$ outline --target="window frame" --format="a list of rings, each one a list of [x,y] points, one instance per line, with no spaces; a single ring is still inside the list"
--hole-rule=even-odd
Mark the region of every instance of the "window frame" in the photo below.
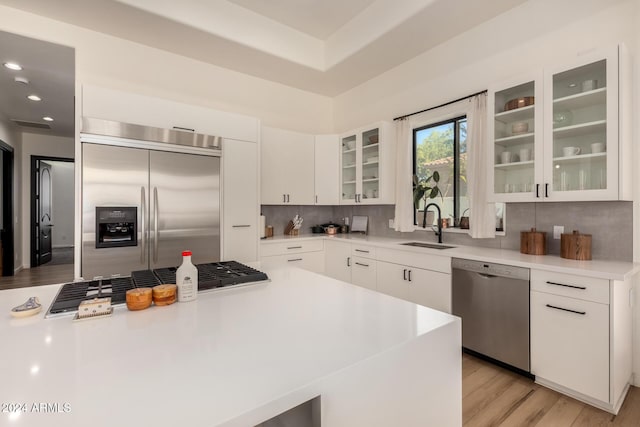
[[[460,217],[459,185],[460,179],[460,140],[459,136],[460,132],[460,122],[463,120],[467,121],[467,114],[466,112],[459,115],[431,123],[423,124],[418,127],[412,128],[412,172],[414,177],[417,172],[417,164],[416,160],[417,146],[417,133],[423,130],[440,126],[452,123],[454,129],[453,154],[453,212],[454,218],[459,219]],[[418,226],[416,209],[413,205],[414,226]],[[415,190],[415,183],[411,187]],[[450,227],[454,227],[453,223]]]

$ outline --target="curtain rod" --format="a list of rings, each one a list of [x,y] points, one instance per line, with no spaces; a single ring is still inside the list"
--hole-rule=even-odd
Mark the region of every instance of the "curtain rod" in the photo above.
[[[435,109],[450,105],[457,102],[488,92],[486,89],[485,90],[466,96],[447,102],[440,105],[421,110],[416,112],[397,117],[393,119],[394,121],[399,120],[415,115]]]

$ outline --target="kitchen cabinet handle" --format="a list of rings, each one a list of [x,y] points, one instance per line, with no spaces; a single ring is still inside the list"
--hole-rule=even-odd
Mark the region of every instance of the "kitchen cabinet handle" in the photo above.
[[[286,202],[289,203],[290,201],[290,196],[288,193],[286,196]]]
[[[143,185],[141,188],[141,250],[140,261],[143,265],[145,263],[146,241],[146,229],[145,225],[146,217],[146,198],[145,189]]]
[[[173,126],[173,129],[180,130],[184,131],[195,132],[195,129],[183,127],[175,126]]]
[[[245,224],[241,225],[233,225],[232,228],[247,228],[252,226],[248,224],[244,225]]]
[[[537,198],[541,197],[539,195],[539,190],[540,184],[536,184],[536,198]]]
[[[300,258],[294,258],[296,259],[292,259],[286,260],[289,262],[294,262],[301,261],[304,259]]]
[[[361,266],[365,267],[369,267],[369,265],[367,264],[356,262],[355,263],[355,264]]]
[[[371,252],[367,250],[355,249],[356,252],[367,253]]]
[[[408,270],[408,281],[410,282],[412,281],[412,277],[411,276],[412,270]]]
[[[291,247],[287,247],[288,250],[297,249],[302,249],[302,246],[295,246]]]
[[[158,243],[159,239],[158,224],[158,218],[159,214],[158,212],[159,208],[158,201],[158,196],[157,187],[154,187],[154,253],[153,258],[154,262],[157,262],[158,256]]]
[[[576,289],[584,290],[588,289],[586,287],[573,285],[564,284],[555,282],[548,281],[545,283],[552,285],[560,286],[565,287]]]
[[[351,257],[347,257],[347,266],[350,267],[351,265]]]
[[[319,196],[315,195],[315,202],[317,205],[318,201],[318,197]]]
[[[283,203],[286,203],[286,196],[287,195],[283,194]]]
[[[586,313],[585,311],[578,311],[564,308],[555,306],[548,304],[546,304],[546,307],[559,310],[573,313],[583,315],[587,314]]]
[[[403,280],[407,280],[407,269],[404,269],[403,272]]]
[[[545,197],[548,198],[549,196],[549,191],[548,193],[549,185],[548,183],[545,183]]]

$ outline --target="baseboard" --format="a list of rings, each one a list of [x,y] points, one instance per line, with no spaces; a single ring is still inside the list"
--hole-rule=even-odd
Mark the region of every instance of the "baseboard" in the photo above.
[[[535,382],[546,387],[571,397],[582,402],[616,415],[620,409],[629,389],[630,384],[628,382],[616,403],[612,404],[598,400],[555,383],[536,376],[536,380]]]

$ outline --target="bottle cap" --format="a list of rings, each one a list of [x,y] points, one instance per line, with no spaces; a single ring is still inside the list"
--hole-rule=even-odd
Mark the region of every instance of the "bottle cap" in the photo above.
[[[182,254],[182,256],[192,256],[192,252],[190,251],[183,251]]]

